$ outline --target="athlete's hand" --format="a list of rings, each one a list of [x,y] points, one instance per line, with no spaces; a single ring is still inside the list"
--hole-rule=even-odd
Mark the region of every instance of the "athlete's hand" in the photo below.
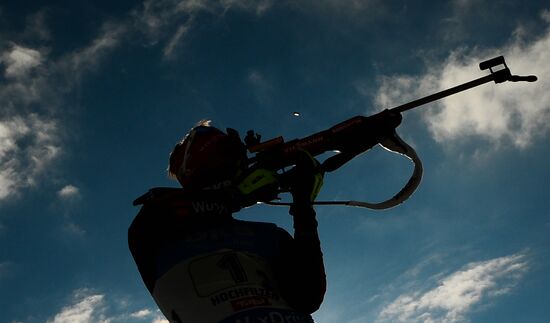
[[[372,130],[374,136],[379,137],[386,137],[391,134],[400,125],[402,120],[402,114],[386,109],[376,114],[368,117],[367,118],[369,122],[369,126]]]
[[[315,230],[317,227],[316,214],[312,204],[319,192],[323,184],[323,179],[324,173],[321,168],[319,162],[306,151],[300,151],[296,165],[288,174],[289,182],[289,189],[293,197],[293,202],[289,210],[289,214],[293,216],[293,224],[296,232]]]
[[[293,197],[293,204],[298,205],[311,205],[317,196],[323,184],[324,173],[321,169],[319,162],[306,151],[300,151],[298,157],[295,168],[294,166],[289,177],[290,191]]]

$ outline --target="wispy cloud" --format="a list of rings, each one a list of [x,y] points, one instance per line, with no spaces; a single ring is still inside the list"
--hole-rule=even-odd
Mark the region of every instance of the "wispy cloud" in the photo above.
[[[72,304],[63,307],[60,312],[55,315],[53,319],[47,321],[50,323],[86,323],[97,322],[106,323],[110,321],[104,315],[105,308],[104,299],[104,295],[100,294],[88,294],[88,290],[80,290],[75,293],[72,300]]]
[[[151,316],[153,312],[151,310],[147,309],[144,309],[140,310],[130,314],[131,317],[136,318],[145,318]]]
[[[0,58],[0,61],[4,63],[6,66],[4,73],[5,78],[14,78],[26,76],[33,69],[37,67],[41,64],[42,57],[41,53],[37,50],[32,49],[19,46],[14,44],[11,50],[4,52]]]
[[[89,45],[82,47],[67,55],[60,60],[56,62],[56,66],[70,84],[74,86],[85,73],[97,69],[99,64],[116,48],[119,46],[122,40],[126,35],[129,28],[126,23],[117,23],[108,21],[103,24],[97,37],[93,39]]]
[[[159,316],[158,316],[154,319],[153,319],[152,323],[168,323],[170,322],[163,317]]]
[[[426,291],[409,291],[405,292],[383,308],[378,317],[377,322],[438,322],[447,323],[468,321],[467,314],[474,310],[475,306],[484,305],[496,297],[510,293],[512,289],[528,269],[528,264],[524,254],[520,253],[493,259],[487,261],[470,263],[463,268],[439,280],[438,285]]]
[[[62,306],[58,313],[54,314],[52,318],[47,321],[49,323],[105,323],[128,322],[143,321],[155,323],[160,323],[169,322],[163,318],[159,310],[154,310],[146,308],[132,311],[128,311],[128,307],[132,306],[131,302],[126,301],[122,302],[114,302],[105,294],[96,292],[85,288],[76,290],[73,292],[68,305]]]
[[[144,320],[149,319],[151,320],[147,322],[156,323],[169,323],[161,313],[160,310],[143,309],[132,313],[128,316],[127,317],[129,317],[133,319]],[[119,316],[121,317],[125,317],[126,316]]]
[[[69,219],[62,227],[62,230],[73,237],[77,237],[81,238],[85,237],[86,233],[86,230],[85,230],[80,226],[74,222]]]
[[[176,31],[171,38],[168,43],[164,48],[163,51],[164,57],[168,58],[173,57],[173,53],[182,40],[189,31],[192,25],[193,21],[194,20],[190,19],[183,24],[178,27]]]
[[[0,48],[0,71],[5,79],[0,85],[0,165],[0,201],[19,192],[23,188],[36,185],[44,171],[63,153],[63,126],[59,116],[62,112],[64,96],[76,87],[84,75],[95,69],[105,56],[117,46],[124,34],[125,27],[121,24],[106,23],[98,36],[88,45],[55,58],[49,57],[46,46],[31,47],[21,44],[16,38],[6,47]],[[26,30],[36,30],[36,25],[26,26]],[[47,40],[43,32],[38,41]],[[26,37],[37,33],[24,33]]]
[[[79,195],[79,188],[73,185],[67,185],[62,188],[62,189],[58,191],[58,196],[63,199],[68,199],[73,198]]]
[[[181,44],[187,34],[193,27],[197,16],[203,14],[209,14],[215,16],[222,16],[231,10],[240,10],[250,12],[257,15],[262,15],[272,6],[273,0],[262,0],[258,1],[252,0],[163,0],[159,1],[145,0],[141,7],[133,10],[132,16],[134,17],[133,25],[147,36],[150,44],[162,44],[164,57],[168,59],[173,58],[176,50]]]
[[[507,142],[519,148],[525,148],[531,145],[535,139],[545,135],[550,128],[550,80],[544,76],[550,74],[550,64],[546,56],[550,49],[550,27],[537,38],[529,37],[520,26],[510,37],[508,44],[498,49],[456,49],[442,64],[434,64],[425,75],[417,76],[402,75],[382,78],[376,98],[378,104],[385,107],[390,107],[476,78],[484,74],[478,68],[479,62],[500,54],[504,55],[513,73],[520,74],[539,74],[539,81],[535,83],[507,83],[496,85],[485,85],[445,99],[424,111],[424,118],[435,140],[444,144],[457,143],[473,136],[482,138],[495,145]],[[547,22],[548,12],[543,12],[542,17]]]
[[[68,235],[73,238],[85,238],[87,232],[82,226],[78,224],[76,219],[73,217],[75,213],[74,211],[78,204],[81,199],[80,188],[70,184],[65,186],[58,190],[57,195],[59,199],[59,204],[56,204],[59,206],[58,213],[63,215],[64,222],[61,227],[62,231]]]
[[[42,117],[37,114],[23,115],[9,115],[3,119],[0,119],[0,200],[4,199],[18,191],[21,187],[31,186],[36,183],[36,179],[53,160],[58,156],[60,148],[59,146],[57,128],[57,121],[49,119],[48,117]]]

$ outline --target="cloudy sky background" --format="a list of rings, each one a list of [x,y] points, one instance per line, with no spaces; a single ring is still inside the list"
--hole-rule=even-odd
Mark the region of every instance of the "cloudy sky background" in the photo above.
[[[529,2],[468,0],[422,2],[359,0],[332,1],[166,0],[162,1],[77,3],[60,1],[19,3],[10,1],[0,4],[0,295],[0,322],[164,322],[140,279],[126,246],[126,229],[137,211],[130,202],[152,186],[176,186],[164,174],[169,149],[196,121],[209,117],[218,128],[232,127],[244,133],[253,127],[267,139],[281,134],[288,140],[322,130],[357,114],[367,115],[484,75],[478,68],[478,62],[503,54],[513,73],[539,75],[536,83],[488,84],[405,114],[399,134],[416,149],[424,163],[425,175],[419,190],[406,204],[384,212],[338,207],[319,207],[318,214],[329,284],[325,302],[314,318],[320,322],[544,322],[549,316],[550,216],[548,209],[550,100],[550,9],[542,0]],[[413,168],[408,161],[377,148],[327,176],[321,199],[383,200],[401,188]],[[273,222],[290,230],[292,225],[285,209],[256,206],[238,213],[237,218]]]

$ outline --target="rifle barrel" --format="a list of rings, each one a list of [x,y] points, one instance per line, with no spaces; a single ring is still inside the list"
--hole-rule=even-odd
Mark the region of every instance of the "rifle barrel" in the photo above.
[[[438,92],[428,96],[424,97],[390,109],[392,111],[399,113],[401,113],[417,107],[446,97],[469,89],[489,82],[494,81],[498,73],[505,70],[501,70],[496,72],[454,87]]]

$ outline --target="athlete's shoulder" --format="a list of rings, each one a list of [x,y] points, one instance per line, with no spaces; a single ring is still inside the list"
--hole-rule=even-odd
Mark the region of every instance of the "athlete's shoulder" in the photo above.
[[[133,201],[133,206],[152,204],[171,199],[188,199],[188,193],[184,191],[184,190],[180,188],[162,187],[155,187],[150,189],[144,194],[139,197]]]

